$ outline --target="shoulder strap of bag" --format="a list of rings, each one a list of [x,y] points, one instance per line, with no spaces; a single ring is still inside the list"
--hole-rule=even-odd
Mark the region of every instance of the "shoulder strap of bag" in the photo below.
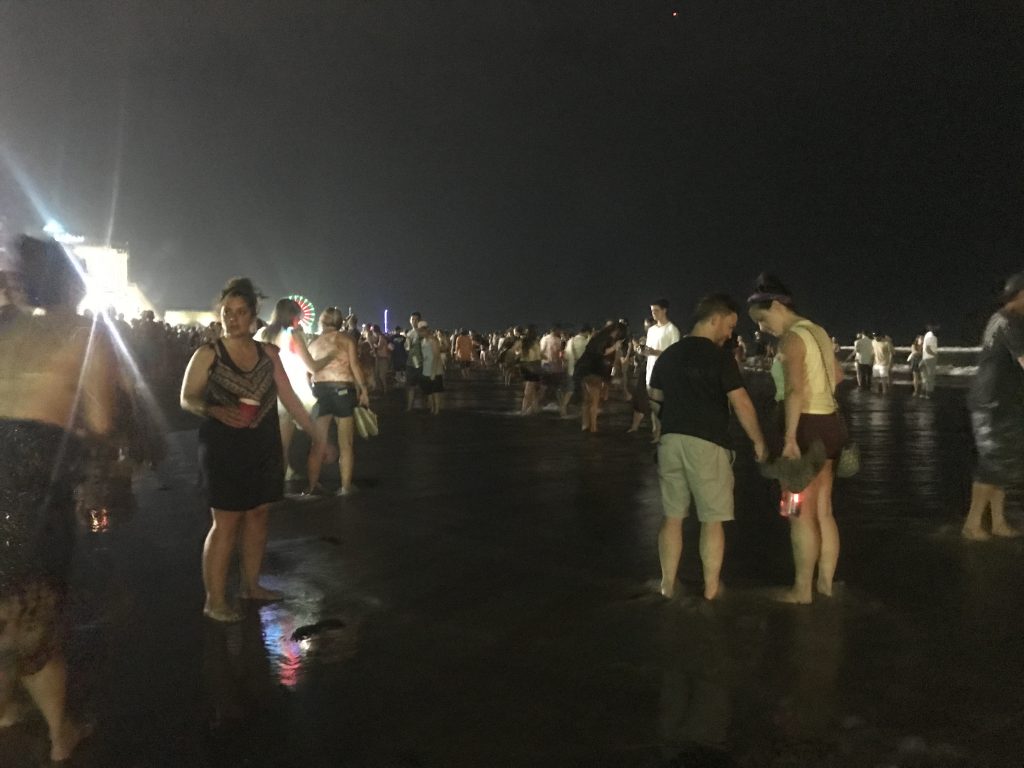
[[[839,412],[839,404],[835,397],[835,390],[836,386],[834,364],[830,366],[824,353],[824,350],[819,339],[812,329],[804,327],[815,342],[821,358],[824,371],[829,387],[829,392],[833,402],[836,412]]]

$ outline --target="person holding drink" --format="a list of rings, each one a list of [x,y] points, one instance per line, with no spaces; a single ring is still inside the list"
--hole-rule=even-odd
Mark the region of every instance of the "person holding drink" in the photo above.
[[[203,577],[206,594],[204,614],[215,621],[230,622],[241,620],[241,615],[227,603],[225,592],[228,568],[237,542],[241,538],[241,599],[268,601],[279,599],[281,595],[259,585],[259,575],[266,544],[269,505],[283,497],[284,468],[277,411],[278,398],[297,424],[310,435],[316,435],[309,416],[292,388],[275,346],[254,341],[250,329],[257,313],[258,293],[249,278],[232,278],[221,292],[220,313],[224,331],[223,337],[198,349],[190,361],[183,380],[180,399],[182,408],[205,419],[199,430],[200,458],[207,484],[212,524],[203,549]],[[310,455],[320,455],[315,443]]]

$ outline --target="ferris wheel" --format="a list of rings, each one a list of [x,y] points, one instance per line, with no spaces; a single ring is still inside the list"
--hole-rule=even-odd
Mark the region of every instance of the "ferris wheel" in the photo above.
[[[301,311],[300,319],[300,323],[303,329],[307,333],[312,333],[315,321],[315,307],[311,301],[302,295],[295,294],[287,297],[297,303]]]

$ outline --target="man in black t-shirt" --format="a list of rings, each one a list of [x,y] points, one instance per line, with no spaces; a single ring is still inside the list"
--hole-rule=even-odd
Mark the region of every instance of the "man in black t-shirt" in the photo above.
[[[728,434],[731,404],[743,429],[753,443],[758,462],[765,457],[765,443],[756,415],[733,355],[723,347],[737,325],[738,307],[730,297],[719,294],[706,297],[697,304],[692,332],[662,353],[656,360],[652,374],[650,393],[652,407],[661,419],[661,437],[658,450],[658,468],[664,515],[658,539],[662,576],[660,593],[670,599],[675,591],[677,571],[682,552],[682,521],[688,514],[692,493],[701,525],[700,551],[704,576],[704,598],[715,599],[720,589],[719,577],[724,555],[724,522],[734,519],[732,456]]]
[[[1018,273],[1007,281],[1002,299],[1003,307],[991,317],[983,335],[978,367],[968,398],[978,458],[972,489],[971,505],[961,534],[969,540],[987,540],[990,536],[1015,537],[1021,534],[1006,523],[1004,511],[1006,486],[1024,483],[1024,355],[1024,273]],[[982,520],[987,509],[991,510],[991,534],[983,529]]]

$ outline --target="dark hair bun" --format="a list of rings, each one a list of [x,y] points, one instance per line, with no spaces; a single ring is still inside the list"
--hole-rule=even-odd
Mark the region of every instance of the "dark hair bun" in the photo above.
[[[225,285],[221,292],[221,302],[231,296],[237,296],[244,299],[254,314],[256,313],[259,300],[265,297],[254,285],[251,279],[247,277],[232,277]]]
[[[773,274],[766,272],[762,272],[758,277],[755,283],[755,293],[773,294],[787,296],[792,296],[791,291]]]
[[[223,299],[230,295],[236,295],[246,297],[257,298],[259,294],[251,279],[247,277],[234,277],[228,280],[221,293]]]

